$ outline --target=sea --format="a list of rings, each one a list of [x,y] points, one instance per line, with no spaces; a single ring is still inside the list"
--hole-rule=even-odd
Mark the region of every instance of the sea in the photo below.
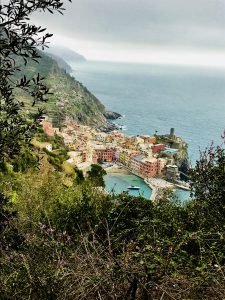
[[[72,65],[73,69],[73,76],[82,83],[105,105],[107,109],[121,114],[124,117],[116,122],[123,126],[124,133],[130,135],[135,135],[146,134],[153,135],[154,133],[163,134],[169,133],[170,128],[175,128],[175,134],[179,136],[188,143],[190,163],[194,166],[199,157],[201,151],[203,150],[213,142],[217,145],[222,144],[221,135],[225,128],[225,69],[220,68],[216,69],[212,68],[183,66],[142,64],[88,61],[86,62]]]

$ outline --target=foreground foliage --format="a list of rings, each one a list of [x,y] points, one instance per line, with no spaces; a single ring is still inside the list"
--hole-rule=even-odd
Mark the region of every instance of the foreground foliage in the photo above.
[[[32,106],[39,102],[46,102],[50,93],[48,89],[43,82],[44,78],[39,74],[29,78],[21,75],[15,80],[13,76],[20,71],[20,64],[26,64],[30,61],[37,61],[40,57],[37,47],[45,48],[48,38],[52,36],[50,33],[44,33],[46,29],[29,23],[31,14],[37,11],[44,11],[46,10],[50,12],[57,11],[61,13],[64,10],[62,1],[56,0],[41,1],[33,0],[26,1],[16,0],[6,0],[0,7],[0,163],[5,160],[12,157],[16,154],[20,153],[20,145],[29,141],[37,126],[38,121],[42,113],[41,109],[34,115],[22,113],[23,103],[19,102],[15,95],[15,88],[21,89],[31,96]]]
[[[98,190],[89,178],[74,180],[72,186],[65,185],[65,174],[57,171],[45,160],[41,162],[39,171],[30,169],[22,173],[5,173],[0,189],[5,194],[1,212],[1,246],[1,266],[0,283],[2,299],[197,299],[223,299],[225,292],[225,233],[224,229],[225,219],[222,208],[224,199],[221,191],[224,187],[224,149],[220,148],[212,148],[203,155],[191,175],[193,180],[192,187],[195,198],[183,205],[169,195],[165,195],[154,204],[142,198],[131,197],[126,194],[117,195],[106,195]],[[97,171],[96,182],[99,182],[100,175]],[[210,219],[208,213],[210,208],[211,214]],[[215,181],[211,185],[211,177]]]

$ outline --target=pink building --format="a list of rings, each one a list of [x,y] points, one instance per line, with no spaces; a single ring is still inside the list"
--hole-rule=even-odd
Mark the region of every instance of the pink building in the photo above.
[[[131,159],[131,164],[130,166],[133,171],[137,174],[138,174],[144,178],[152,177],[157,175],[161,174],[165,166],[165,160],[163,159],[152,158],[148,159],[145,158],[141,155],[137,155],[132,158]]]
[[[141,174],[141,169],[142,161],[144,158],[144,156],[140,155],[136,155],[132,157],[131,156],[130,163],[130,167],[135,173],[140,174]]]
[[[142,162],[141,170],[140,175],[143,177],[152,177],[159,174],[158,169],[158,160],[155,158],[153,158]]]

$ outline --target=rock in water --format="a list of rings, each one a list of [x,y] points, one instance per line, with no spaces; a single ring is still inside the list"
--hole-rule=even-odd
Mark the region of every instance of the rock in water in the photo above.
[[[116,112],[106,111],[104,113],[105,118],[109,120],[115,120],[122,117],[122,115]]]

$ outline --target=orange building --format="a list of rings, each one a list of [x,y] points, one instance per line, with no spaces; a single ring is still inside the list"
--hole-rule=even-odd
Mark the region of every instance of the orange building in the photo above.
[[[141,138],[145,141],[143,142],[146,143],[155,144],[156,142],[156,137],[152,136],[154,137],[146,135],[141,135],[140,138]]]
[[[95,153],[97,157],[97,160],[100,160],[106,162],[113,162],[111,161],[115,160],[116,152],[114,149],[106,148],[102,149],[95,149]]]

